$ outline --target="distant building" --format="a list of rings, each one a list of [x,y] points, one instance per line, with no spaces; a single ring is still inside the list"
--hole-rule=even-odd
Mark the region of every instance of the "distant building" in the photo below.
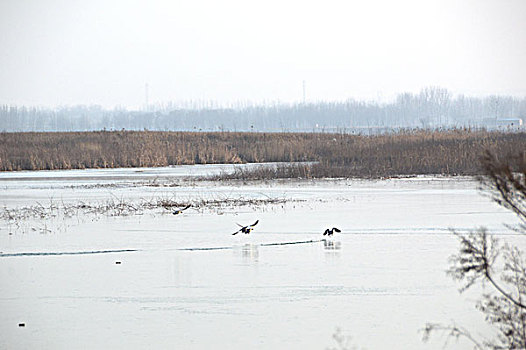
[[[486,118],[482,120],[482,121],[480,126],[491,130],[498,129],[520,129],[524,127],[522,118]]]

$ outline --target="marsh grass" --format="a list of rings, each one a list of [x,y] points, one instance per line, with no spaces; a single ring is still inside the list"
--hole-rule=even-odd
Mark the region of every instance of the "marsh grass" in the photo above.
[[[526,133],[489,132],[484,130],[459,129],[443,131],[416,130],[373,136],[315,133],[247,133],[225,132],[207,133],[187,132],[113,131],[54,133],[0,133],[0,171],[134,167],[150,167],[191,164],[199,164],[279,162],[313,162],[309,164],[295,164],[267,168],[257,167],[253,170],[237,170],[233,177],[249,179],[287,178],[358,177],[381,177],[422,174],[472,175],[481,173],[479,159],[485,150],[491,150],[499,157],[526,149]]]
[[[135,200],[113,197],[103,201],[97,202],[89,202],[79,201],[68,203],[50,200],[49,203],[44,204],[38,203],[28,206],[10,208],[6,207],[0,208],[0,219],[9,222],[17,222],[32,219],[69,218],[79,216],[121,216],[142,215],[149,211],[161,210],[160,213],[165,214],[171,214],[173,209],[184,207],[190,203],[191,209],[198,212],[202,212],[206,210],[217,210],[247,206],[255,208],[263,206],[282,204],[292,201],[285,198],[277,197],[253,198],[235,197],[213,198],[195,198],[191,200],[177,200],[173,198],[161,197],[145,198]]]

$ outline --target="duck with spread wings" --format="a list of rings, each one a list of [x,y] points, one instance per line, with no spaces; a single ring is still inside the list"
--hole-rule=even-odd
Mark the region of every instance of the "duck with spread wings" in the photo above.
[[[335,227],[331,228],[333,229],[326,229],[324,233],[323,232],[324,237],[325,235],[330,236],[332,236],[334,232],[339,232],[337,233],[341,232],[341,230]]]
[[[177,215],[183,213],[183,211],[184,211],[191,207],[191,204],[188,204],[186,207],[179,209],[174,210],[172,213],[173,215]]]
[[[259,221],[258,219],[256,222],[251,225],[244,226],[239,224],[236,225],[240,226],[240,229],[232,234],[233,235],[235,235],[240,232],[247,234],[251,234],[249,233],[254,229],[254,225],[255,227],[258,223]]]

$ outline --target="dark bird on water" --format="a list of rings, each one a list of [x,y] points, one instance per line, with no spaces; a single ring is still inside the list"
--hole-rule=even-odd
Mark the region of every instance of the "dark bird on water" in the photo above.
[[[235,235],[240,232],[247,234],[249,234],[254,228],[254,226],[258,224],[259,220],[256,221],[256,222],[251,225],[243,226],[239,224],[236,224],[241,227],[238,231],[235,232],[231,235]]]
[[[185,210],[191,207],[190,203],[189,205],[188,205],[185,207],[181,209],[176,209],[178,210],[173,211],[173,215],[177,215],[182,213]]]
[[[323,232],[324,237],[325,235],[332,236],[334,232],[339,232],[337,233],[341,232],[341,230],[335,227],[331,228],[333,229],[326,229],[324,233]]]

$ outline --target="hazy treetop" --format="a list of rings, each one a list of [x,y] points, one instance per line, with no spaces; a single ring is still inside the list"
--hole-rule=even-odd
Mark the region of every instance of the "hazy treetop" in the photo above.
[[[0,2],[0,104],[34,105],[97,104],[105,106],[142,106],[145,102],[145,83],[149,84],[149,101],[153,103],[188,100],[214,100],[223,103],[242,100],[295,102],[303,99],[302,81],[306,81],[306,100],[387,99],[402,91],[418,91],[425,86],[443,86],[456,93],[475,95],[500,94],[526,96],[526,2],[522,0],[454,0],[294,1],[199,0],[195,1],[67,0],[5,0]]]

